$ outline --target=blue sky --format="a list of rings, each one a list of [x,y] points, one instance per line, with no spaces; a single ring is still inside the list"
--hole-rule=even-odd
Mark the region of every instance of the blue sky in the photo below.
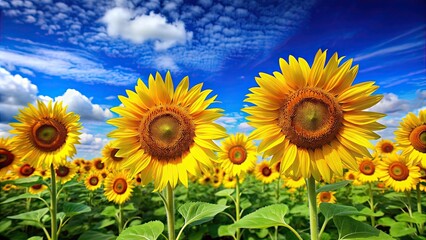
[[[383,138],[393,138],[393,132],[401,119],[410,111],[417,112],[426,105],[426,14],[426,2],[421,0],[397,1],[340,1],[334,0],[310,1],[220,1],[200,0],[196,1],[162,0],[137,1],[119,0],[115,1],[93,0],[70,1],[38,0],[1,0],[0,8],[0,136],[8,136],[10,128],[8,124],[22,107],[37,100],[60,100],[69,105],[68,109],[80,113],[84,129],[77,156],[89,159],[99,156],[103,145],[108,141],[106,134],[113,128],[104,122],[115,115],[108,109],[120,104],[117,95],[124,95],[126,89],[133,89],[138,77],[145,81],[150,73],[171,71],[175,83],[188,74],[191,86],[204,81],[204,88],[212,88],[221,103],[215,105],[225,109],[225,116],[218,120],[230,133],[251,131],[241,111],[248,89],[256,85],[254,79],[261,72],[271,73],[279,70],[278,59],[292,55],[305,58],[311,64],[317,49],[328,49],[330,56],[334,51],[354,60],[361,67],[355,82],[374,80],[380,87],[378,93],[384,94],[384,98],[373,110],[389,114],[381,121],[389,127],[380,133]]]

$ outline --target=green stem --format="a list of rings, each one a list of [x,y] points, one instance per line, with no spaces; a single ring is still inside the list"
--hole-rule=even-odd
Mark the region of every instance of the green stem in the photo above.
[[[123,211],[122,204],[119,204],[119,210],[117,219],[118,225],[118,232],[120,235],[123,229]]]
[[[280,194],[281,180],[280,182],[281,178],[280,176],[276,182],[276,200],[278,204],[280,201]]]
[[[278,240],[278,226],[275,226],[274,239],[274,240]]]
[[[167,185],[166,196],[167,204],[166,208],[167,216],[168,236],[168,240],[175,240],[175,224],[174,213],[175,215],[174,208],[174,194],[173,189],[170,184],[169,182]]]
[[[287,224],[282,225],[287,228],[296,236],[298,240],[303,240],[303,238],[299,235],[297,231],[289,225]],[[312,237],[311,240],[313,239]]]
[[[374,202],[372,186],[372,185],[371,181],[368,185],[369,187],[369,194],[370,200],[369,202],[371,211],[374,213],[375,209]],[[371,223],[372,227],[375,227],[375,217],[373,216],[371,216]]]
[[[236,183],[235,187],[236,191],[236,199],[235,203],[236,211],[236,221],[239,221],[241,216],[240,215],[240,193],[239,182],[239,178],[237,174],[236,179]],[[239,240],[240,240],[241,236],[241,233],[239,228],[237,228],[236,231],[236,239]]]
[[[51,199],[50,209],[51,217],[51,240],[56,240],[58,239],[57,228],[57,197],[56,178],[56,173],[53,164],[53,162],[50,167],[51,173],[51,189],[50,187]]]
[[[329,220],[329,219],[326,218],[320,230],[318,237],[318,239],[321,239],[321,236],[325,229],[327,224],[328,224]]]
[[[308,193],[309,210],[310,214],[310,226],[311,240],[318,240],[318,219],[317,210],[316,195],[316,191],[315,180],[312,175],[311,177],[306,179],[306,182]]]
[[[418,183],[416,187],[416,191],[417,205],[417,209],[420,214],[422,214],[422,211],[421,196],[420,183]],[[424,224],[422,223],[423,224],[419,224],[418,228],[419,230],[419,232],[422,236],[424,233]]]
[[[408,208],[409,216],[412,217],[412,211],[411,196],[410,191],[406,191],[406,193],[405,191],[408,203]]]

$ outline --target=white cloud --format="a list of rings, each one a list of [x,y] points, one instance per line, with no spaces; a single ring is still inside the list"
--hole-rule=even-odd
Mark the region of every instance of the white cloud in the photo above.
[[[211,0],[200,0],[197,2],[203,6],[203,7],[207,8],[211,6],[213,1]]]
[[[394,114],[392,115],[398,114],[402,112],[407,112],[409,109],[409,104],[407,100],[403,100],[399,98],[396,94],[392,93],[385,93],[383,99],[377,104],[369,109],[369,111],[378,112],[388,114]]]
[[[141,15],[135,16],[132,10],[120,7],[115,7],[115,8],[108,10],[102,18],[101,21],[106,24],[108,35],[114,37],[120,37],[126,40],[128,40],[134,43],[141,44],[150,40],[155,40],[155,50],[165,50],[177,44],[184,44],[192,39],[192,32],[186,32],[184,23],[180,21],[176,21],[173,23],[167,23],[167,19],[163,16],[152,12],[147,15]]]
[[[173,59],[169,56],[160,56],[155,59],[155,64],[158,69],[163,70],[170,70],[174,72],[179,71],[179,67],[178,67]]]
[[[7,122],[12,120],[12,117],[18,113],[18,109],[23,107],[30,103],[34,103],[37,97],[38,89],[36,85],[32,84],[30,80],[21,76],[17,74],[13,75],[4,68],[0,68],[0,122]]]
[[[92,99],[90,99],[78,91],[74,89],[67,89],[67,91],[61,96],[55,98],[55,101],[61,101],[68,106],[67,111],[75,112],[75,113],[79,114],[82,120],[103,121],[113,116],[109,109],[103,109],[100,105],[92,103]]]
[[[112,95],[110,96],[105,97],[106,100],[112,100],[117,98],[118,97]]]
[[[35,75],[31,70],[24,68],[20,68],[19,71],[20,72],[27,75],[35,77]]]
[[[77,156],[75,157],[80,157],[89,160],[96,157],[101,157],[101,152],[103,148],[108,141],[109,140],[101,136],[96,136],[92,134],[83,132],[80,136],[80,144],[76,145],[77,152]]]
[[[417,41],[419,42],[406,43],[389,47],[381,49],[362,55],[355,57],[354,61],[359,61],[375,57],[379,57],[385,55],[391,54],[395,54],[403,51],[420,48],[424,47],[425,42],[423,41]]]
[[[251,126],[247,124],[249,123],[245,122],[243,122],[239,124],[238,127],[238,131],[242,132],[246,134],[248,134],[255,129]]]
[[[12,136],[9,132],[10,129],[11,131],[11,126],[9,124],[1,123],[0,121],[0,138],[4,138]]]

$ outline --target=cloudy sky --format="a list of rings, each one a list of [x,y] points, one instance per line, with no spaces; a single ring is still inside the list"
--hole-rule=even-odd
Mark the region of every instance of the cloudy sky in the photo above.
[[[138,77],[145,81],[151,73],[171,71],[175,84],[184,76],[189,75],[191,86],[204,81],[204,88],[212,88],[226,114],[219,121],[230,133],[251,131],[240,109],[244,106],[243,100],[249,88],[256,85],[254,79],[261,72],[271,73],[279,70],[278,59],[292,55],[305,58],[310,64],[318,48],[338,53],[354,60],[361,68],[355,82],[374,80],[380,87],[378,93],[384,94],[384,98],[373,110],[389,114],[382,122],[389,127],[380,133],[383,138],[393,138],[393,132],[401,120],[409,111],[418,112],[426,103],[426,59],[425,55],[426,17],[426,2],[421,0],[369,1],[309,0],[261,1],[241,0],[229,1],[194,0],[190,1],[169,0],[119,0],[115,1],[99,0],[0,0],[0,137],[9,135],[9,123],[22,107],[37,100],[60,100],[69,105],[68,109],[80,114],[84,128],[77,156],[91,159],[100,155],[100,150],[108,140],[106,134],[114,128],[104,122],[115,115],[109,109],[120,104],[117,95],[125,95],[125,89],[133,89]]]

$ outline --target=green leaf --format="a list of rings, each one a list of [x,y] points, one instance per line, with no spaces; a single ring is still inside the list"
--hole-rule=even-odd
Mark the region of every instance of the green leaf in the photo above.
[[[111,234],[107,234],[89,230],[89,231],[84,232],[78,239],[79,240],[115,240],[116,238],[116,236]]]
[[[122,209],[125,211],[130,211],[137,210],[134,206],[134,204],[132,203],[128,203],[130,204],[126,204],[125,207],[124,205]]]
[[[192,225],[192,226],[201,224],[210,221],[217,214],[225,210],[228,206],[221,205],[202,202],[190,202],[183,204],[178,210],[178,212],[184,217],[185,221],[185,225]]]
[[[44,208],[33,211],[27,212],[12,216],[8,216],[8,218],[12,219],[25,220],[30,220],[39,222],[40,220],[49,210],[48,208]]]
[[[416,212],[412,214],[412,218],[408,213],[403,213],[396,216],[395,217],[396,220],[400,222],[407,222],[419,224],[424,224],[426,221],[426,215],[424,214],[418,213],[420,212]]]
[[[390,230],[390,235],[393,237],[400,237],[416,233],[416,229],[414,228],[409,227],[407,223],[403,222],[396,222],[395,224],[391,225]]]
[[[241,198],[240,205],[241,209],[246,209],[252,206],[252,204],[247,198],[243,198],[242,200]]]
[[[394,224],[395,222],[395,220],[389,217],[384,217],[382,218],[381,218],[378,220],[378,224],[384,226],[390,226]]]
[[[353,181],[347,180],[344,181],[342,181],[331,184],[326,185],[317,189],[316,192],[317,194],[321,192],[323,192],[334,191],[346,186],[347,185]]]
[[[21,178],[20,178],[12,180],[2,181],[1,184],[3,185],[8,184],[12,184],[17,186],[30,187],[34,185],[35,184],[43,184],[43,181],[41,177],[39,176],[29,176],[31,177]]]
[[[358,210],[355,207],[342,205],[337,204],[325,203],[321,203],[319,207],[321,212],[325,217],[326,219],[330,219],[334,217],[335,216],[340,216],[357,215],[359,214]]]
[[[115,224],[115,220],[113,219],[102,219],[101,221],[97,223],[94,227],[94,229],[101,229],[112,225]]]
[[[297,216],[303,216],[308,218],[309,216],[309,207],[305,204],[300,204],[302,205],[297,205],[291,208],[290,210],[290,214]]]
[[[26,193],[19,195],[18,196],[10,197],[4,201],[0,203],[2,204],[9,203],[19,199],[35,198],[39,198],[41,197],[37,194]]]
[[[86,205],[81,203],[76,203],[67,202],[63,203],[63,211],[65,212],[66,216],[70,217],[84,213],[90,212],[91,210],[91,208],[90,207]]]
[[[379,236],[380,232],[380,231],[365,223],[360,222],[350,217],[346,216],[334,216],[333,219],[334,223],[338,230],[339,234],[339,239],[351,239],[371,237],[375,236]]]
[[[381,211],[373,212],[370,208],[364,207],[366,208],[361,209],[360,213],[364,215],[369,216],[380,217],[384,215],[385,214]]]
[[[231,196],[232,193],[233,195],[234,189],[225,189],[220,191],[219,191],[215,193],[216,196],[221,197]]]
[[[5,219],[1,221],[0,224],[0,233],[4,232],[11,226],[12,222],[12,220],[6,219]]]
[[[115,217],[116,213],[118,212],[118,208],[117,210],[114,206],[108,206],[101,212],[101,216],[102,215],[110,217]]]
[[[34,236],[27,239],[28,240],[43,240],[43,237],[41,236]]]
[[[284,217],[288,212],[288,206],[281,204],[274,204],[259,209],[254,212],[247,215],[242,218],[233,225],[237,228],[267,228],[275,226],[282,226],[286,224]]]
[[[228,236],[235,236],[236,229],[232,224],[230,225],[223,225],[219,226],[218,231],[218,235],[219,237]]]
[[[126,228],[118,237],[116,240],[139,240],[143,239],[148,240],[156,240],[164,230],[164,226],[162,222],[160,221],[152,221],[142,225],[134,226]]]

